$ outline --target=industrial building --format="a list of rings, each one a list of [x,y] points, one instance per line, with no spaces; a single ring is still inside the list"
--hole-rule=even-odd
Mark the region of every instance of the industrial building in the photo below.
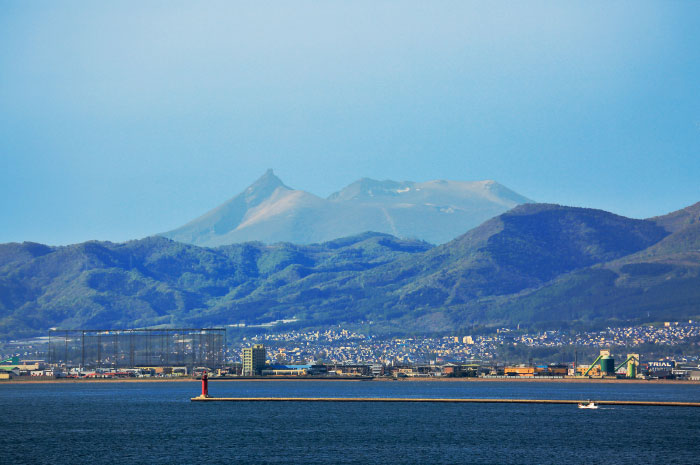
[[[296,365],[288,365],[276,364],[265,366],[262,370],[262,375],[271,376],[319,376],[327,373],[327,369],[325,365],[312,364]]]
[[[628,378],[637,378],[640,356],[639,354],[627,354],[626,360],[616,366],[615,361],[609,350],[600,350],[599,356],[589,365],[575,365],[574,370],[574,374],[578,376],[607,377],[618,377],[618,375]]]
[[[504,372],[505,376],[533,377],[563,377],[567,375],[568,367],[567,365],[555,364],[549,365],[537,365],[535,366],[529,365],[511,366],[505,367]]]

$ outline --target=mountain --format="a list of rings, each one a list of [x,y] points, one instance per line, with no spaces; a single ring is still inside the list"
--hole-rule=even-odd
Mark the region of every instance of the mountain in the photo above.
[[[161,235],[180,242],[209,247],[252,241],[261,241],[266,243],[289,242],[300,244],[319,243],[368,231],[376,231],[400,237],[418,238],[433,243],[443,243],[489,219],[529,200],[493,181],[464,182],[452,181],[431,181],[422,183],[386,181],[377,181],[365,178],[354,183],[324,199],[309,193],[288,187],[269,169],[263,176],[241,193],[213,210],[179,228]]]
[[[660,217],[639,221],[599,210],[544,204],[523,204],[440,246],[373,232],[311,245],[247,243],[205,248],[156,237],[120,244],[93,242],[61,247],[29,243],[0,245],[0,335],[40,334],[53,326],[73,328],[262,324],[280,320],[296,320],[284,327],[316,327],[339,324],[371,327],[373,333],[417,333],[468,330],[472,327],[504,325],[546,328],[597,327],[612,324],[699,318],[700,310],[700,204]],[[367,190],[357,189],[355,195],[367,195]]]
[[[295,308],[298,314],[305,314],[312,318],[323,318],[328,314],[350,321],[372,320],[385,322],[385,327],[411,328],[418,331],[428,328],[445,330],[460,325],[485,324],[534,323],[536,319],[521,321],[520,315],[498,313],[499,306],[507,296],[515,300],[563,275],[626,256],[648,248],[668,235],[666,230],[652,221],[630,219],[599,210],[540,204],[531,204],[520,206],[491,220],[448,243],[420,254],[404,257],[348,278],[338,278],[315,285],[319,296],[302,295],[304,282],[295,282],[268,292],[266,303],[268,309]],[[549,315],[539,315],[541,319],[557,318]]]
[[[523,321],[536,321],[542,326],[563,325],[575,325],[584,321],[597,326],[622,322],[633,323],[700,318],[700,202],[681,210],[647,220],[664,229],[667,233],[663,239],[640,251],[594,266],[563,275],[529,292],[481,308],[490,319],[508,318],[512,321],[514,317]]]

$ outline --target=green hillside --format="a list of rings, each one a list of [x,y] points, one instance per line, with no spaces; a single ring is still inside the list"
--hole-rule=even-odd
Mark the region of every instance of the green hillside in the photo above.
[[[206,316],[226,308],[225,322],[250,322],[256,318],[234,303],[293,281],[318,275],[323,279],[370,269],[396,259],[403,255],[423,252],[432,246],[421,241],[400,240],[388,235],[370,233],[319,245],[297,246],[290,244],[267,245],[251,243],[211,249],[182,244],[161,237],[153,237],[121,244],[91,242],[63,247],[50,247],[29,243],[0,245],[0,335],[38,334],[53,326],[98,328],[103,327],[134,327],[182,324],[196,321],[211,324],[225,321]]]
[[[572,271],[619,258],[649,247],[669,234],[655,222],[630,219],[599,210],[565,207],[554,205],[532,204],[520,206],[487,222],[453,241],[419,255],[402,257],[386,265],[369,270],[350,279],[333,280],[317,286],[320,298],[307,297],[296,299],[295,289],[280,289],[273,301],[308,309],[312,318],[321,318],[329,313],[346,321],[375,321],[388,330],[393,326],[414,330],[445,330],[455,326],[509,324],[521,319],[515,314],[511,319],[506,312],[484,313],[491,308],[498,309],[506,296],[516,299],[519,294],[539,287],[557,277]],[[549,315],[537,315],[537,318],[525,320],[524,324],[536,323],[539,318],[550,319]]]
[[[598,210],[529,203],[518,207],[437,248],[420,241],[399,239],[385,234],[370,233],[309,246],[249,243],[207,249],[156,237],[119,244],[92,242],[62,247],[50,247],[32,243],[0,245],[0,336],[43,334],[49,327],[78,328],[254,324],[295,318],[294,327],[315,327],[332,324],[358,325],[371,322],[374,333],[430,332],[475,326],[517,325],[537,327],[598,326],[614,323],[694,318],[700,314],[700,227],[698,205],[658,218],[638,221]]]
[[[554,326],[563,324],[580,325],[599,325],[610,322],[639,323],[649,321],[700,319],[700,211],[700,203],[666,216],[651,220],[673,232],[660,241],[643,250],[603,264],[565,275],[523,296],[510,297],[506,302],[499,302],[488,306],[487,318],[529,322],[535,321],[542,326]]]

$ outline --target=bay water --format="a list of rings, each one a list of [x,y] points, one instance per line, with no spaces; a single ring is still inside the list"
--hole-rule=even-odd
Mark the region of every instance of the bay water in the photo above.
[[[277,463],[310,464],[450,464],[454,463],[475,464],[700,464],[700,408],[615,406],[583,411],[574,405],[509,404],[375,403],[315,403],[293,402],[257,403],[199,403],[189,401],[201,391],[198,381],[175,382],[11,383],[0,385],[0,463],[55,464],[133,463],[154,464],[254,464]],[[218,397],[391,397],[512,398],[678,401],[700,402],[700,384],[523,382],[511,381],[212,381],[209,394]]]

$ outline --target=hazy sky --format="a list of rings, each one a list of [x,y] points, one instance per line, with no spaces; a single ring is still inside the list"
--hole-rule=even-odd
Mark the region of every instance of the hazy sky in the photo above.
[[[666,213],[700,201],[700,2],[501,2],[354,1],[350,2],[33,2],[3,0],[0,11],[0,242],[27,240],[60,245],[92,239],[122,241],[173,229],[236,195],[271,167],[288,186],[326,196],[361,177],[421,181],[433,179],[496,180],[533,200],[606,209],[626,216],[645,217]]]

